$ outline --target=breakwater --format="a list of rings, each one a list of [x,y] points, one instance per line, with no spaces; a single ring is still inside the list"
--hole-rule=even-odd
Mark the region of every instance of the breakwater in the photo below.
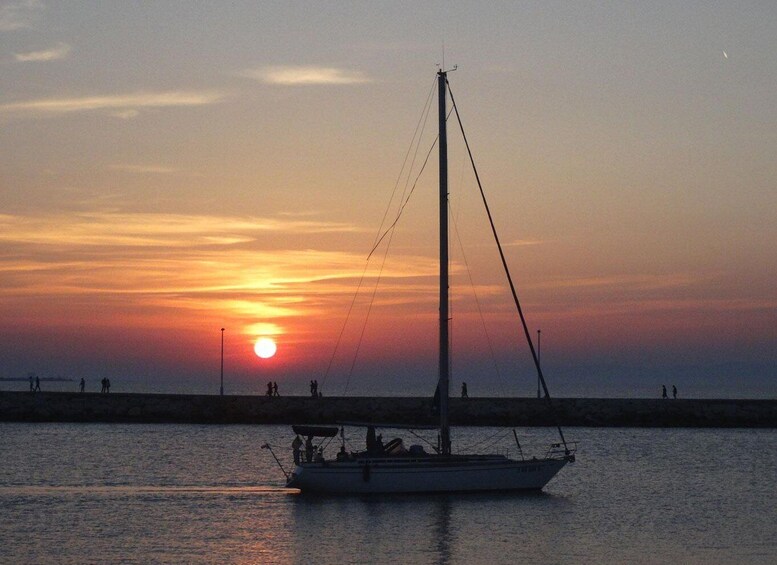
[[[332,424],[338,422],[365,422],[403,424],[435,424],[432,398],[396,397],[283,397],[113,393],[109,394],[49,392],[37,393],[0,391],[0,421],[33,422],[101,422],[243,424]],[[621,399],[565,398],[554,399],[550,410],[547,400],[532,398],[451,398],[450,417],[453,425],[484,426],[547,426],[551,425],[605,427],[777,427],[777,400],[723,399]]]

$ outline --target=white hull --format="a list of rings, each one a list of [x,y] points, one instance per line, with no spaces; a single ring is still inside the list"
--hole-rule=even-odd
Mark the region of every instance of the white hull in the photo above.
[[[516,490],[538,490],[543,488],[567,462],[567,458],[516,461],[500,456],[483,456],[461,457],[448,457],[408,458],[404,457],[360,459],[353,461],[333,461],[304,463],[297,465],[286,486],[310,493],[353,494],[501,491]]]

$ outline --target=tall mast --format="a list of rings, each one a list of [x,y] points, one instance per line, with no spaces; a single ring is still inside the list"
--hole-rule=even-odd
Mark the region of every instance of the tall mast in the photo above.
[[[448,413],[449,387],[449,311],[448,234],[448,200],[447,155],[446,107],[446,85],[447,73],[441,68],[438,72],[439,139],[439,227],[440,231],[439,244],[439,268],[440,272],[439,291],[439,376],[438,384],[439,392],[441,453],[448,456],[451,451]]]

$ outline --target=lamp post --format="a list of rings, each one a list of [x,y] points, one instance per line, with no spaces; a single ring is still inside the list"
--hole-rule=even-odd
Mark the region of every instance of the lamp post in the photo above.
[[[224,334],[225,328],[221,328],[221,360],[220,383],[220,395],[223,396],[224,394],[223,375],[224,377]]]
[[[538,340],[537,341],[537,362],[540,366],[541,336],[541,331],[539,328],[537,331]],[[541,398],[540,383],[540,375],[538,370],[537,391],[537,399]]]

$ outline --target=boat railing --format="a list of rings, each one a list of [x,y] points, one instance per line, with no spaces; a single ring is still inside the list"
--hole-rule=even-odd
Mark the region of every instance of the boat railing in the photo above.
[[[577,449],[577,441],[570,441],[565,444],[559,443],[552,443],[546,453],[546,459],[567,459],[571,462],[575,460],[575,456]]]

